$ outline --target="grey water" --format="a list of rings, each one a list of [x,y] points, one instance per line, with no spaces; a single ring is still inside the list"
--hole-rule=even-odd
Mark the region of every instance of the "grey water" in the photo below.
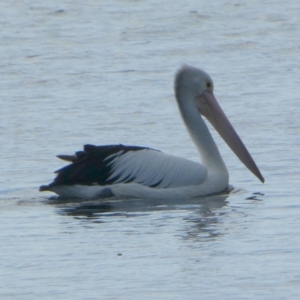
[[[299,190],[300,110],[299,102],[300,14],[300,1],[181,1],[116,1],[56,1],[0,1],[0,169],[0,299],[253,299],[300,299],[300,194]],[[266,180],[263,185],[243,166],[216,133],[212,132],[230,173],[230,183],[235,189],[228,194],[174,203],[162,203],[153,198],[143,202],[137,200],[99,201],[60,200],[50,193],[39,193],[38,186],[52,182],[53,172],[65,164],[54,155],[70,154],[82,149],[82,145],[118,143],[147,146],[196,161],[199,157],[181,121],[173,96],[173,75],[183,62],[205,69],[214,80],[216,97],[257,163]]]

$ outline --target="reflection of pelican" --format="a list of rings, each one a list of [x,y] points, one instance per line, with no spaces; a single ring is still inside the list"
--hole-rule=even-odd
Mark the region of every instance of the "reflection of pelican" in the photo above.
[[[227,200],[229,193],[220,194],[197,198],[153,199],[149,198],[142,201],[139,199],[94,199],[89,201],[85,199],[73,198],[52,198],[49,200],[49,204],[56,205],[58,206],[58,212],[64,215],[88,217],[98,218],[111,216],[134,216],[138,217],[142,214],[152,213],[156,211],[165,211],[182,210],[190,212],[188,217],[184,220],[188,220],[196,225],[203,224],[203,217],[205,223],[210,223],[212,217],[217,216],[220,209],[227,205]]]
[[[175,93],[180,112],[193,141],[198,149],[203,165],[181,158],[165,154],[156,150],[144,147],[116,145],[101,146],[85,145],[83,150],[71,156],[63,155],[57,157],[72,162],[72,163],[57,171],[58,175],[50,185],[40,187],[40,191],[51,191],[63,196],[89,198],[114,196],[121,197],[146,198],[172,198],[176,197],[185,198],[201,196],[221,192],[227,188],[229,178],[227,169],[215,143],[201,115],[205,116],[233,151],[249,170],[263,182],[264,180],[254,161],[215,99],[213,92],[213,82],[209,75],[199,69],[189,66],[183,66],[177,73],[175,79]]]

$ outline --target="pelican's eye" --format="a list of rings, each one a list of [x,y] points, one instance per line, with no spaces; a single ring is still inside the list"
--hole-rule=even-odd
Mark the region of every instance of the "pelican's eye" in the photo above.
[[[207,89],[211,89],[212,87],[212,85],[210,81],[206,81],[206,85]]]

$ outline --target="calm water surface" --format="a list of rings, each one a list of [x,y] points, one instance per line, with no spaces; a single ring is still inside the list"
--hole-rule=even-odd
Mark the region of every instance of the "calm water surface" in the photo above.
[[[108,1],[104,4],[96,1],[9,1],[0,3],[0,77],[0,142],[1,146],[0,209],[0,299],[300,299],[300,233],[299,150],[300,108],[299,104],[300,4],[296,1],[254,1],[248,3],[220,0],[211,2],[187,1],[183,4],[167,1]],[[267,182],[262,185],[238,160],[214,132],[214,136],[230,172],[230,182],[235,188],[231,194],[175,203],[162,203],[154,199],[143,202],[133,201],[80,202],[73,199],[64,202],[48,193],[38,193],[38,187],[53,180],[53,171],[64,165],[54,155],[77,151],[86,143],[102,144],[117,143],[144,145],[197,161],[198,155],[182,123],[175,104],[172,87],[174,72],[183,62],[204,68],[214,79],[216,97],[255,159]]]

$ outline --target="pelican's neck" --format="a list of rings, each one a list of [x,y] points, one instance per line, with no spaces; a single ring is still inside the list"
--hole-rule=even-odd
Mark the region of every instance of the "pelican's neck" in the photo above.
[[[187,95],[183,96],[179,92],[177,95],[177,100],[182,117],[192,139],[197,148],[199,153],[201,157],[202,163],[208,170],[208,172],[213,171],[229,174],[223,160],[215,143],[210,133],[206,124],[197,109],[192,96]]]

